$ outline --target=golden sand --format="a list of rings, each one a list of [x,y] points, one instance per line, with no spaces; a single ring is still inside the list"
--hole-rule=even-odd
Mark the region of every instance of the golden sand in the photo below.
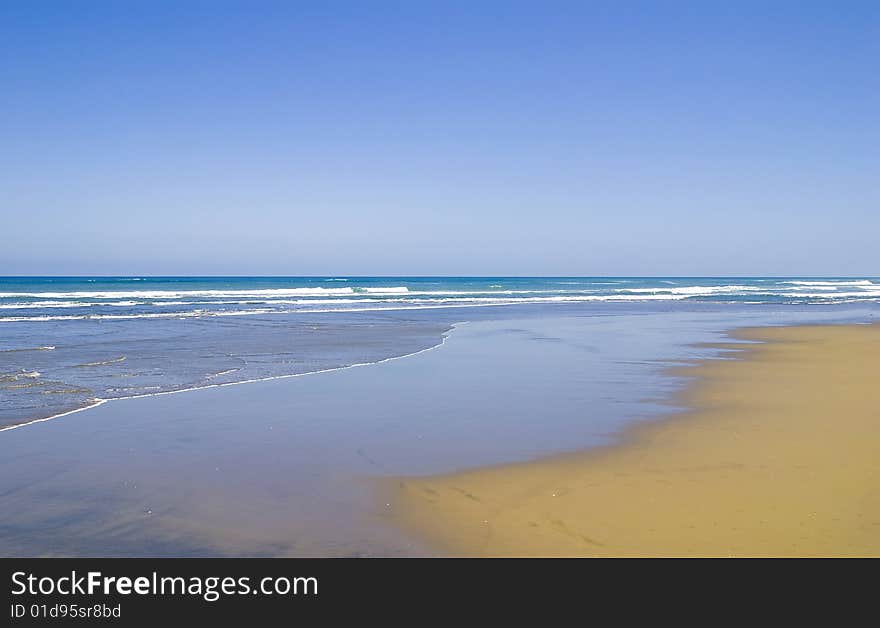
[[[698,378],[682,399],[692,410],[630,429],[618,445],[548,459],[425,478],[396,478],[392,486],[393,513],[400,525],[450,554],[476,556],[880,556],[880,325],[755,328],[735,335],[740,338],[767,342],[748,346],[737,360],[703,362],[683,371]]]

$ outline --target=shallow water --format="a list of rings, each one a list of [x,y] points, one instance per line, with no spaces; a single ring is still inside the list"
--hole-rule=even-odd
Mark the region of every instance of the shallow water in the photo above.
[[[761,307],[875,308],[880,300],[880,280],[869,278],[750,278],[302,277],[0,277],[0,428],[55,415],[92,404],[97,399],[113,399],[330,369],[407,354],[434,345],[451,322],[508,316],[497,311],[509,306],[538,313],[572,305],[601,316],[648,311],[686,311],[752,304]]]
[[[685,382],[662,371],[679,360],[724,356],[721,352],[693,344],[723,340],[723,331],[735,326],[823,321],[873,321],[878,309],[772,307],[602,308],[578,306],[488,309],[455,328],[441,347],[398,360],[313,375],[111,402],[73,415],[0,433],[0,555],[295,555],[420,555],[432,552],[388,525],[374,489],[375,478],[401,474],[424,474],[535,457],[607,443],[629,422],[670,410],[664,401]],[[442,328],[448,322],[433,315],[414,322]]]
[[[435,345],[449,324],[441,320],[414,320],[392,314],[362,315],[280,315],[266,318],[228,319],[211,318],[152,321],[122,321],[78,320],[55,323],[0,324],[0,337],[9,348],[0,352],[0,428],[90,405],[95,398],[112,399],[329,369],[407,354]]]

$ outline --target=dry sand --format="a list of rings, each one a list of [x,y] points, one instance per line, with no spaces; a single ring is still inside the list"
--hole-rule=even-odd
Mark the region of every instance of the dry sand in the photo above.
[[[421,478],[396,478],[389,486],[393,518],[409,532],[425,538],[447,554],[475,556],[880,556],[880,325],[851,325],[752,329],[736,334],[737,338],[765,341],[745,348],[736,360],[711,360],[681,370],[698,378],[681,400],[692,410],[632,428],[613,446],[537,461]]]

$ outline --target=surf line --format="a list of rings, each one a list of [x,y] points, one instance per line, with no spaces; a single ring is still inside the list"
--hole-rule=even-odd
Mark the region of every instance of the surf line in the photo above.
[[[372,362],[366,362],[300,373],[296,373],[215,384],[210,384],[180,389],[111,398],[96,398],[88,405],[47,417],[35,419],[0,428],[0,432],[9,431],[53,420],[100,406],[107,402],[168,395],[237,385],[307,376],[381,364],[414,356],[443,347],[451,334],[458,326],[465,325],[468,321],[462,321],[451,324],[449,329],[442,334],[440,342],[436,344],[414,352],[398,356],[393,356]]]

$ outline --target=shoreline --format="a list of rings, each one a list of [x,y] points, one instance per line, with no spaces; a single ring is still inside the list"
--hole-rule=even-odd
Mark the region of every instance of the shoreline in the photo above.
[[[880,435],[880,397],[870,377],[880,365],[880,324],[770,326],[729,331],[724,360],[708,359],[670,369],[671,374],[695,379],[669,401],[688,408],[627,427],[612,444],[525,462],[484,467],[436,476],[390,478],[381,482],[380,492],[396,526],[450,555],[471,556],[880,556],[880,460],[874,460]]]
[[[350,364],[341,361],[339,366],[292,373],[285,373],[255,377],[219,383],[210,383],[206,380],[203,384],[190,385],[186,382],[178,382],[185,387],[177,388],[168,388],[146,392],[144,387],[140,388],[141,392],[119,396],[101,396],[101,386],[95,387],[86,381],[84,388],[91,388],[95,396],[88,399],[77,398],[68,403],[55,404],[54,408],[43,408],[47,413],[42,411],[32,412],[20,412],[18,417],[6,417],[0,424],[0,432],[52,420],[99,406],[107,401],[144,397],[162,394],[169,394],[219,386],[249,383],[330,371],[338,369],[379,363],[386,358],[375,361],[371,360],[372,356],[365,356],[367,360]],[[461,310],[473,308],[498,312],[497,318],[509,318],[509,310],[520,311],[518,308],[532,308],[521,311],[534,313],[534,307],[547,308],[547,311],[568,313],[573,310],[575,316],[584,310],[574,307],[585,303],[571,302],[554,302],[550,303],[536,303],[531,306],[523,303],[467,305],[463,304],[433,306],[427,307],[383,308],[374,312],[398,310],[413,310],[417,312],[423,309],[446,310]],[[397,355],[391,355],[392,358],[407,357],[422,350],[433,348],[436,344],[427,345],[439,337],[442,345],[444,335],[452,331],[455,325],[470,321],[482,320],[497,316],[493,315],[482,318],[476,314],[465,319],[449,316],[441,317],[444,329],[431,338],[425,338],[426,342],[419,351]],[[835,310],[821,310],[822,306],[814,304],[807,306],[791,305],[795,315],[808,313],[819,307],[818,316],[822,317]],[[770,304],[740,303],[744,311],[759,315],[767,305],[778,309],[778,305]],[[875,315],[871,311],[862,312],[844,309],[842,312],[845,317],[856,317],[856,319],[871,318]],[[46,350],[46,346],[30,346],[26,348],[16,348],[0,351],[0,355],[10,352]],[[704,311],[702,306],[708,306],[710,313],[719,304],[709,303],[695,304],[693,311]],[[588,310],[590,316],[615,315],[621,313],[613,309],[608,313],[592,310]],[[74,386],[82,385],[74,378],[61,381]],[[57,343],[63,344],[63,339],[52,339],[52,350]],[[50,369],[53,365],[44,365],[40,368]],[[646,313],[659,313],[655,310],[649,309]],[[13,367],[17,368],[23,365],[12,363]],[[210,373],[209,377],[216,377],[217,373]],[[344,311],[360,312],[360,309]],[[648,302],[638,304],[648,306]],[[152,386],[148,388],[160,388],[160,386]],[[28,410],[27,406],[18,410]],[[660,310],[661,314],[669,310]],[[564,306],[557,309],[555,306]],[[361,356],[350,356],[356,358]]]
[[[61,418],[66,416],[95,408],[109,402],[162,396],[225,387],[321,374],[386,363],[392,361],[412,357],[442,347],[446,342],[449,336],[458,326],[467,324],[468,320],[451,323],[448,330],[442,332],[440,341],[434,345],[406,354],[393,356],[370,362],[357,363],[312,371],[279,375],[199,386],[119,397],[103,398],[95,398],[89,404],[53,415],[29,420],[0,427],[0,432],[13,430]]]

